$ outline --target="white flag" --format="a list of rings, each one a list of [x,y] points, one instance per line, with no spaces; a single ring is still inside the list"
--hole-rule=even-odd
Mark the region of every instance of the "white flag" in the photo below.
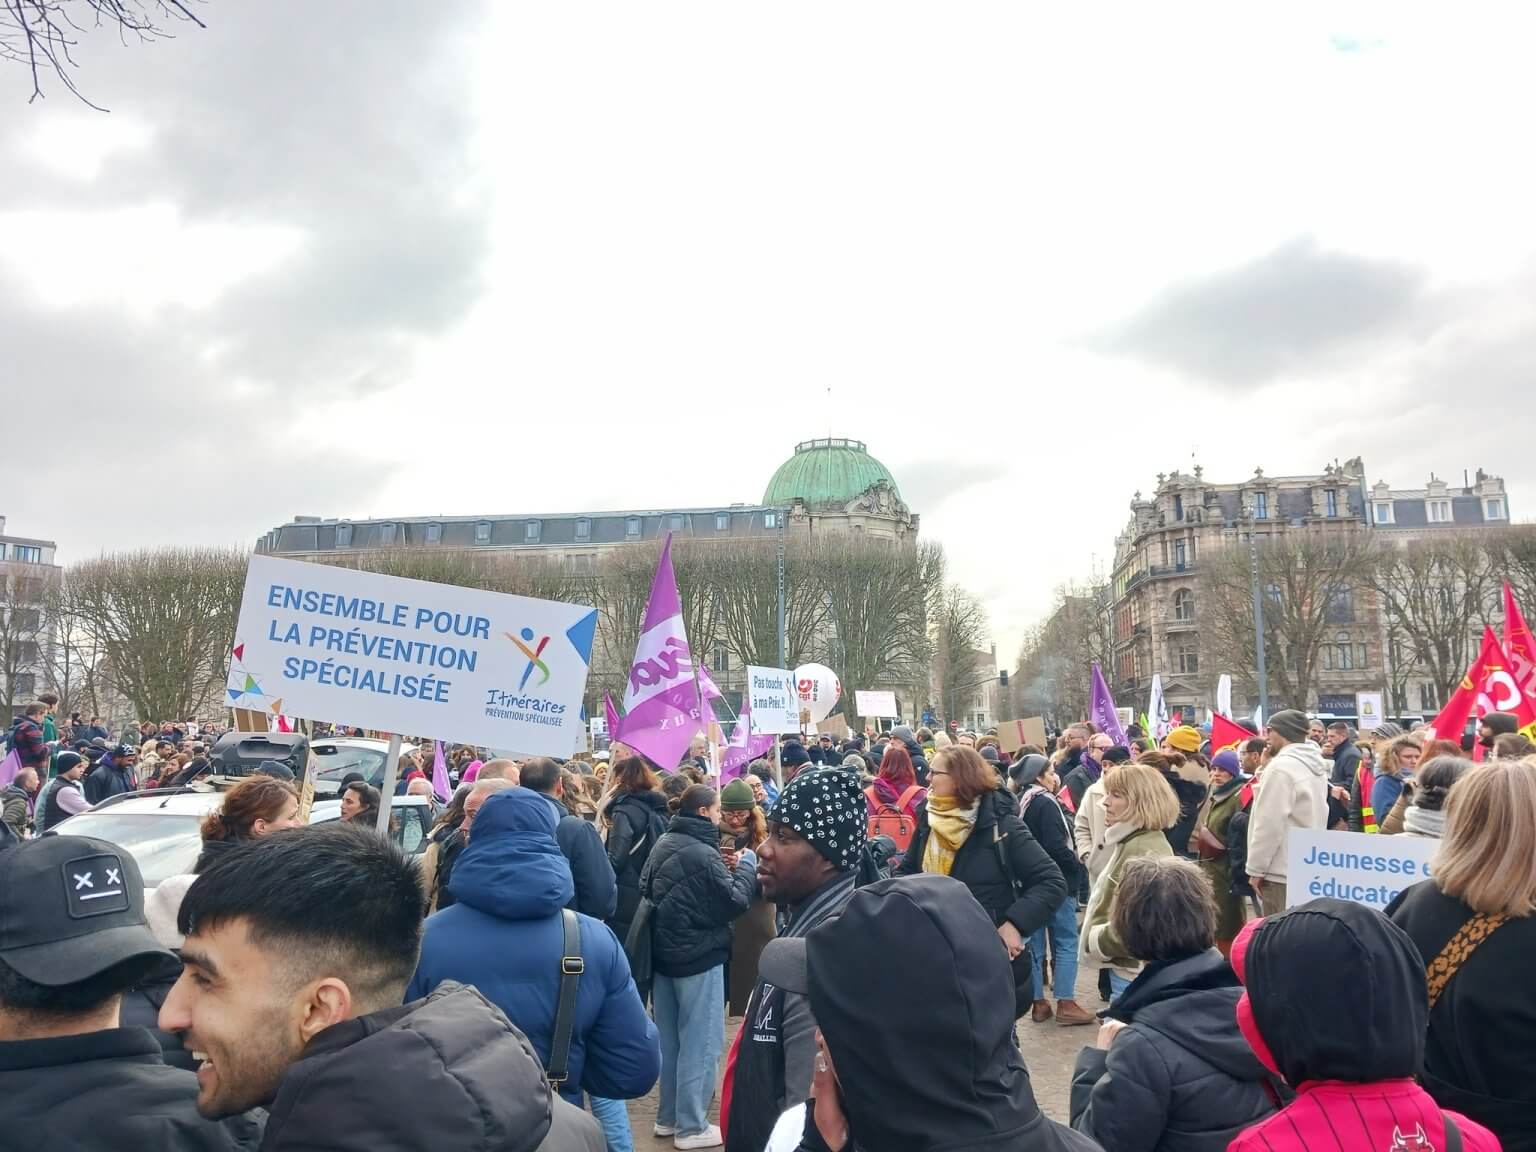
[[[1154,673],[1151,686],[1151,692],[1147,715],[1153,730],[1150,734],[1160,744],[1171,729],[1171,725],[1159,673]]]
[[[1224,718],[1231,719],[1231,705],[1232,679],[1230,674],[1223,674],[1219,677],[1216,695],[1216,712]]]

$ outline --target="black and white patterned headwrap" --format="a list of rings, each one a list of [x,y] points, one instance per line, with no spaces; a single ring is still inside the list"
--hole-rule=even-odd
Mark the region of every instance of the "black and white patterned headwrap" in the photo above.
[[[801,773],[783,789],[768,819],[791,828],[809,841],[821,854],[842,871],[852,871],[857,867],[867,840],[867,804],[857,775],[838,769]]]

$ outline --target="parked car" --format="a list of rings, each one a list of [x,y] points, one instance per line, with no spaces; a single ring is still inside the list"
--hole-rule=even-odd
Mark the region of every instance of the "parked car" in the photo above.
[[[146,890],[155,888],[166,878],[191,871],[201,851],[200,824],[209,813],[217,811],[223,799],[218,777],[208,786],[180,790],[131,793],[110,798],[94,808],[59,823],[49,832],[94,837],[113,843],[132,854],[139,866]],[[392,837],[405,852],[412,855],[423,853],[433,818],[431,803],[425,796],[394,797],[391,808]],[[315,799],[308,822],[316,824],[340,819],[340,799]]]
[[[335,796],[339,790],[340,782],[348,773],[360,773],[367,783],[382,790],[389,741],[359,737],[347,737],[327,740],[319,739],[309,747],[317,762],[316,796]],[[403,744],[401,752],[402,758],[417,747],[412,744]]]

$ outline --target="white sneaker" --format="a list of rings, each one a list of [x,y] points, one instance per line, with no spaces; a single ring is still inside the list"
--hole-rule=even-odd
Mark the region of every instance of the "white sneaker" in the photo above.
[[[653,1135],[658,1138],[675,1136],[677,1129],[673,1126],[665,1126],[658,1123],[653,1126]]]
[[[717,1126],[711,1125],[701,1132],[685,1136],[679,1135],[674,1140],[674,1147],[679,1150],[702,1149],[712,1148],[721,1146],[723,1142],[721,1131]]]

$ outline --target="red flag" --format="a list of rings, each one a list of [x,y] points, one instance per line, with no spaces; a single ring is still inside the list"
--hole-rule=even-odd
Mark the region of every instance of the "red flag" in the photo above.
[[[1256,734],[1218,714],[1213,714],[1211,721],[1212,727],[1210,737],[1210,742],[1212,755],[1221,750],[1230,749],[1240,752],[1247,741],[1256,738]]]
[[[1503,643],[1516,681],[1528,699],[1536,699],[1536,640],[1525,621],[1508,581],[1503,584],[1504,630]]]
[[[1509,659],[1491,628],[1485,628],[1479,655],[1459,686],[1430,726],[1434,738],[1460,740],[1469,718],[1479,719],[1493,711],[1513,712],[1518,718],[1518,727],[1523,730],[1536,723],[1536,704],[1519,689]]]

